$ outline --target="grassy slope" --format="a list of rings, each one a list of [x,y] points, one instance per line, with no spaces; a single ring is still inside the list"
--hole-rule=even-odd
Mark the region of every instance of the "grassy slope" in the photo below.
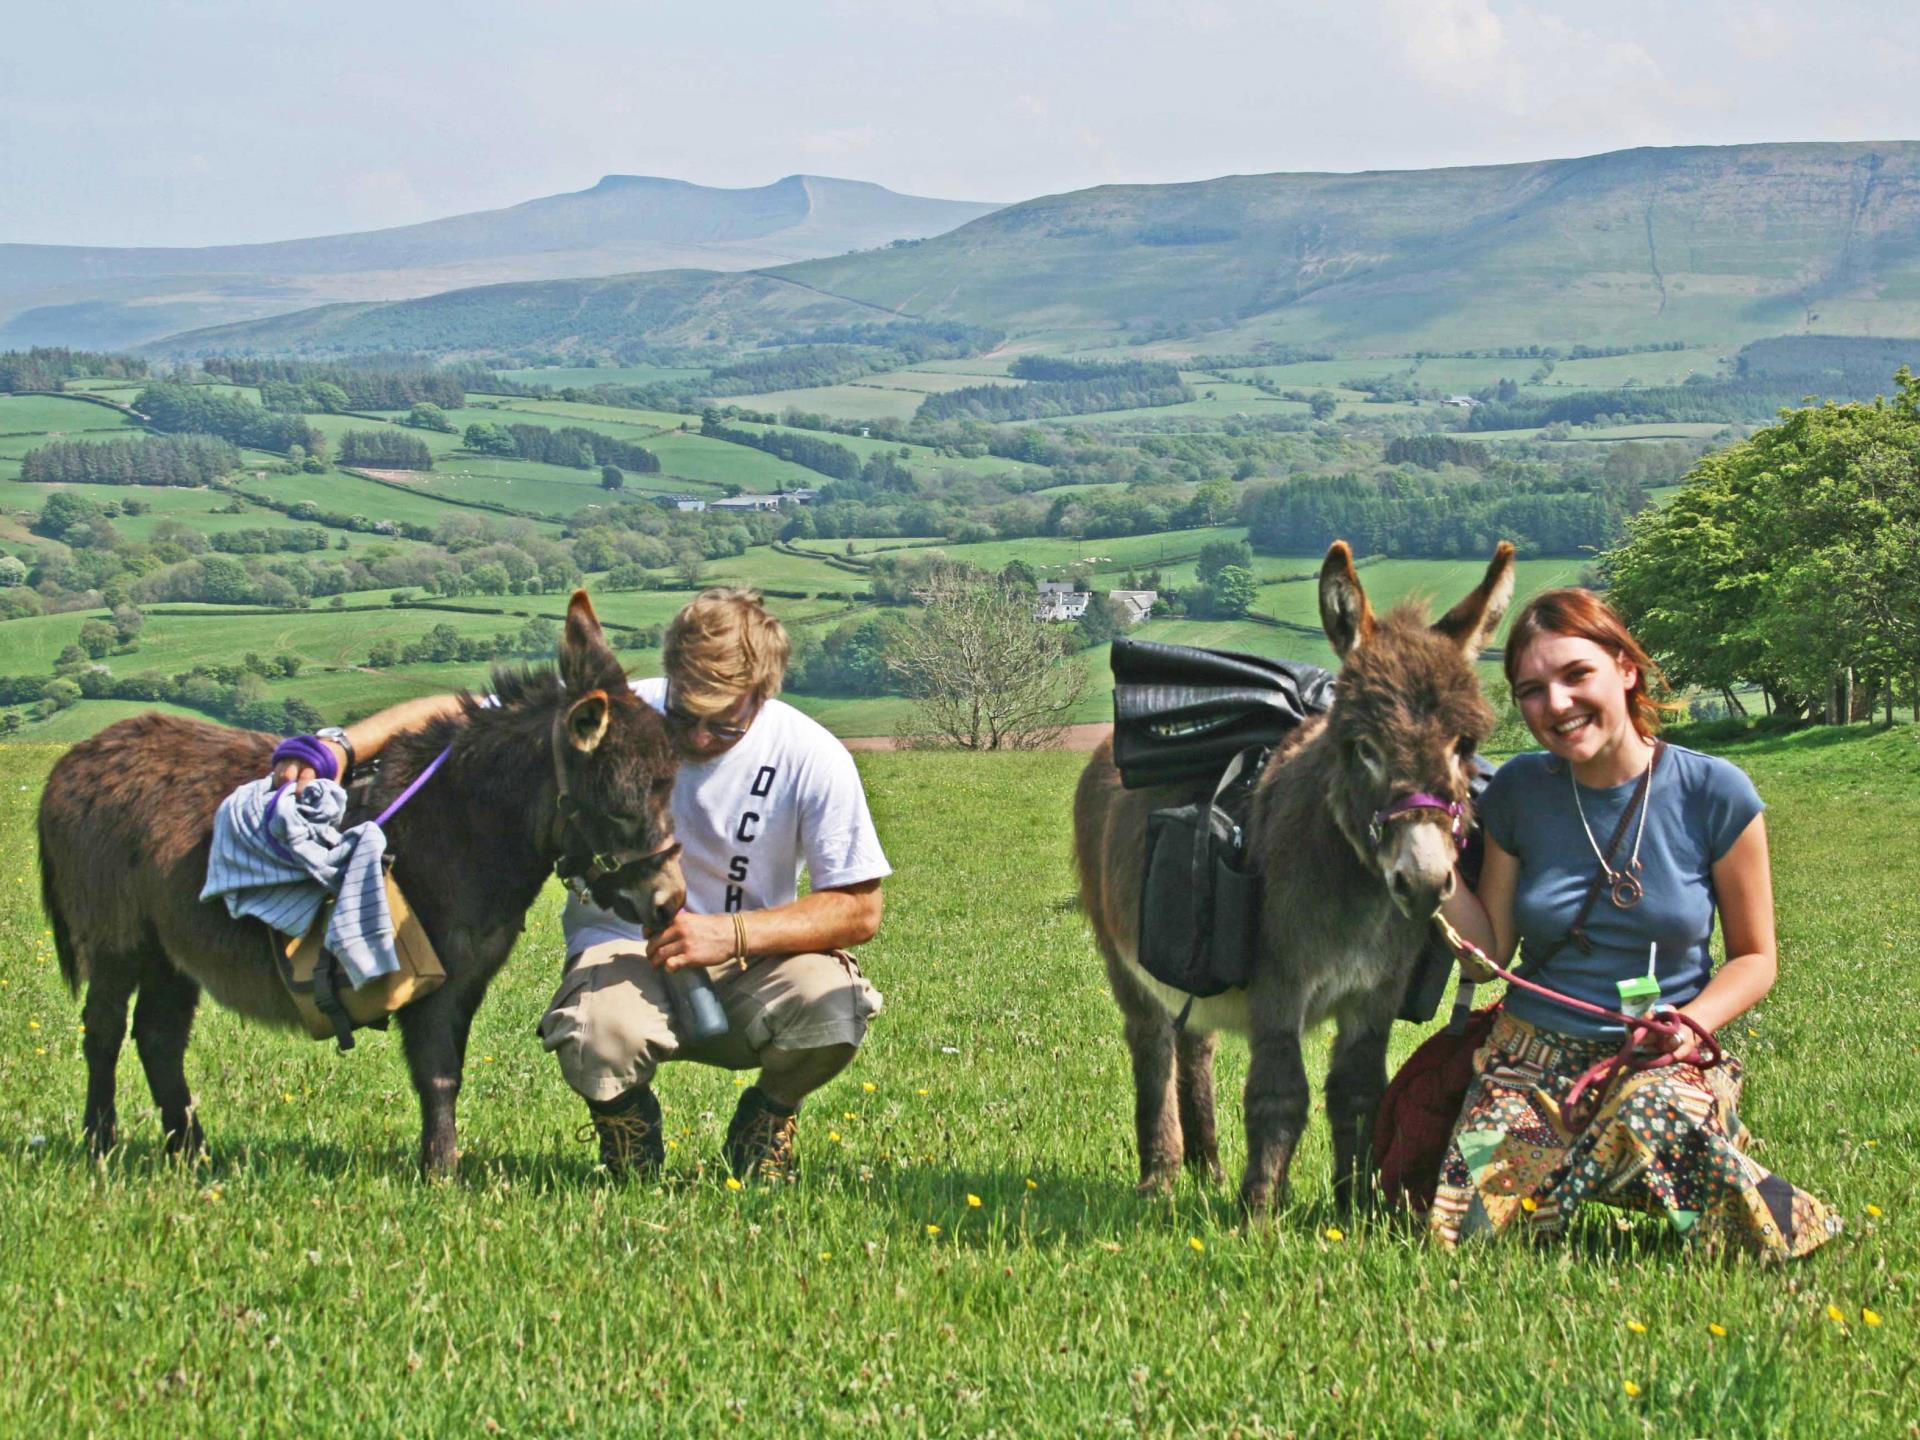
[[[1324,1121],[1317,1116],[1297,1162],[1295,1199],[1270,1230],[1241,1235],[1227,1188],[1135,1201],[1126,1054],[1072,895],[1064,823],[1077,757],[865,757],[861,763],[894,866],[887,926],[862,959],[888,1000],[861,1061],[813,1102],[800,1132],[806,1178],[791,1191],[728,1193],[711,1170],[736,1083],[721,1072],[672,1070],[661,1084],[675,1143],[665,1187],[608,1191],[571,1135],[581,1114],[532,1034],[558,960],[558,899],[550,893],[476,1023],[463,1102],[463,1181],[425,1190],[411,1176],[415,1118],[396,1041],[373,1035],[350,1057],[207,1010],[188,1060],[217,1156],[192,1173],[163,1164],[129,1045],[121,1079],[126,1148],[99,1171],[80,1157],[77,1009],[59,986],[34,897],[27,825],[52,749],[0,752],[0,822],[10,874],[0,878],[0,1238],[14,1323],[0,1333],[0,1427],[11,1433],[443,1433],[481,1429],[646,1434],[812,1432],[1571,1435],[1901,1433],[1914,1420],[1915,1233],[1909,1157],[1920,1134],[1912,1040],[1920,1003],[1887,973],[1919,944],[1920,731],[1810,735],[1734,746],[1772,804],[1784,964],[1780,987],[1737,1036],[1750,1076],[1745,1112],[1773,1166],[1838,1206],[1851,1233],[1789,1274],[1687,1256],[1654,1224],[1592,1215],[1565,1246],[1442,1255],[1378,1219],[1329,1227]],[[1229,1040],[1221,1054],[1222,1134],[1234,1168],[1245,1046]]]

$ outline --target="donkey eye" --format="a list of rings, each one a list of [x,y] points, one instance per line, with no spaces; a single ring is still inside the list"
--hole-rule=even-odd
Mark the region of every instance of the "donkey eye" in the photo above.
[[[1377,747],[1371,742],[1363,738],[1354,740],[1353,749],[1356,758],[1371,771],[1380,772],[1385,768],[1383,758]]]

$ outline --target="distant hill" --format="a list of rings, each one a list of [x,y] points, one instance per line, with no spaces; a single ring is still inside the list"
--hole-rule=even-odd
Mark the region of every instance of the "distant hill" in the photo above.
[[[1574,160],[1425,171],[1239,176],[1178,185],[1103,187],[1013,205],[922,243],[765,269],[752,276],[644,275],[467,291],[394,305],[314,313],[177,338],[168,348],[425,348],[468,353],[527,347],[594,353],[617,335],[628,342],[746,341],[793,332],[797,319],[831,324],[889,314],[986,324],[1052,347],[1094,348],[1155,342],[1168,351],[1230,351],[1278,340],[1355,353],[1546,344],[1736,343],[1781,333],[1920,334],[1920,142],[1639,149]]]
[[[760,188],[726,190],[660,178],[614,175],[583,191],[394,229],[240,246],[129,249],[0,244],[0,347],[45,344],[114,348],[183,329],[303,309],[327,301],[388,301],[483,284],[689,267],[726,271],[753,269],[938,234],[993,210],[989,204],[905,196],[871,183],[797,175]]]

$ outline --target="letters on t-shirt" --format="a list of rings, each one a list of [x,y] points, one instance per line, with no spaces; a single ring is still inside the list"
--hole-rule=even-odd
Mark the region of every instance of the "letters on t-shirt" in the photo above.
[[[744,883],[747,879],[751,856],[736,852],[729,857],[726,871],[729,882],[725,895],[724,909],[728,913],[740,912],[744,904]],[[733,840],[739,845],[751,845],[758,837],[762,816],[758,811],[746,810],[741,813],[733,830]],[[770,795],[776,774],[776,766],[764,765],[759,768],[749,792],[751,797],[764,798]]]

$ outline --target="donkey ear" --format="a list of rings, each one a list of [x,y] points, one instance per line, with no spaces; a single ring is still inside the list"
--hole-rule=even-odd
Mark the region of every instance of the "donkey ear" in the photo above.
[[[1515,589],[1514,548],[1512,544],[1503,540],[1499,543],[1481,584],[1432,626],[1433,630],[1453,640],[1470,660],[1476,660],[1489,642],[1509,607]]]
[[[583,693],[598,686],[616,684],[624,675],[618,659],[607,643],[586,591],[582,589],[574,592],[569,605],[564,632],[559,651],[560,673],[569,691]]]
[[[1373,612],[1354,567],[1350,548],[1345,541],[1335,541],[1327,553],[1319,579],[1319,603],[1323,627],[1337,655],[1344,659],[1371,639],[1376,627]]]
[[[584,755],[592,752],[606,735],[610,721],[610,702],[604,690],[594,689],[569,706],[565,719],[566,732],[569,742],[575,750]]]

